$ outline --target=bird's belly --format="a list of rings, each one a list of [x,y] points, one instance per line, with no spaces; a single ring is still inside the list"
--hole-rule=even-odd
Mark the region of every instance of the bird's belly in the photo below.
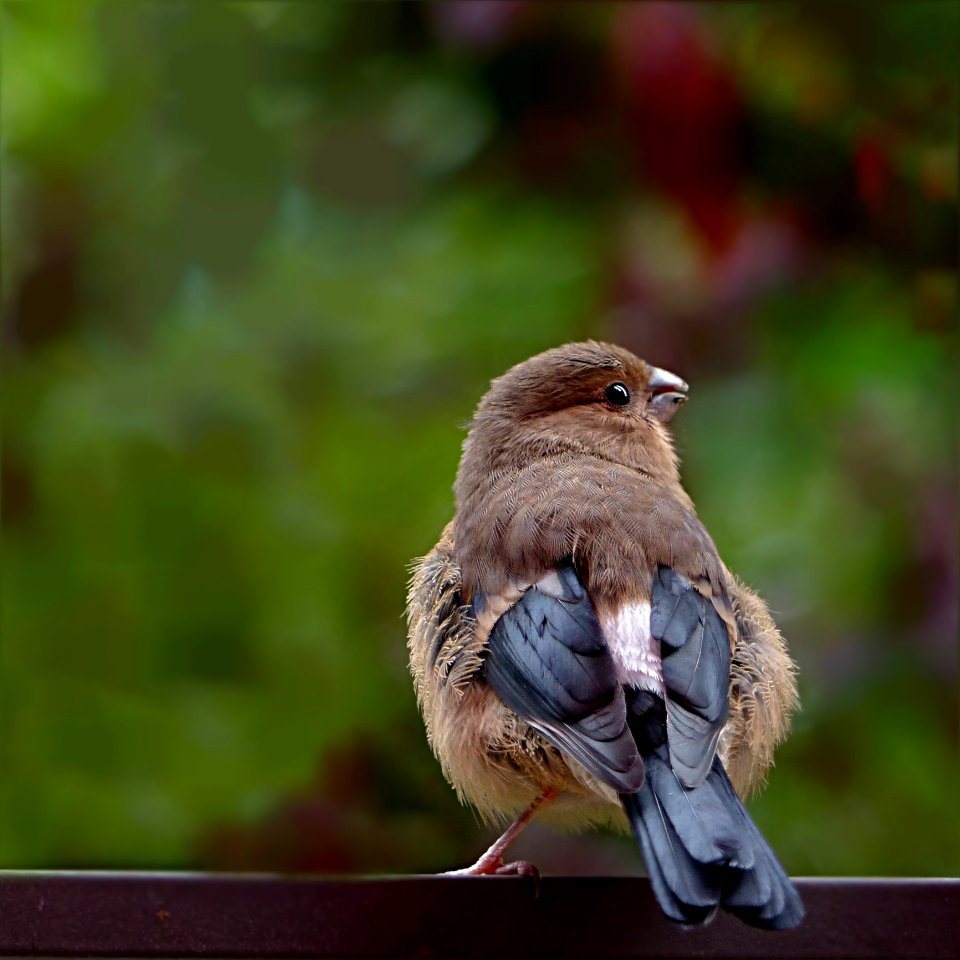
[[[580,777],[575,772],[579,767],[546,742],[517,714],[507,707],[485,683],[471,683],[459,692],[447,688],[438,693],[447,702],[431,719],[431,741],[446,776],[462,799],[475,807],[485,821],[492,822],[514,816],[527,806],[547,788],[557,789],[561,794],[558,806],[563,815],[560,819],[570,825],[571,820],[609,821],[608,805],[619,811],[616,794],[595,783],[584,770]]]
[[[646,601],[623,604],[615,610],[601,615],[601,626],[608,646],[616,666],[618,678],[622,684],[664,695],[664,687],[659,640],[652,637],[650,627],[650,604]]]

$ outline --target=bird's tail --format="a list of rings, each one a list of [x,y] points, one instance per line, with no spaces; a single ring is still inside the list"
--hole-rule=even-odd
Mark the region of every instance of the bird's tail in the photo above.
[[[719,758],[715,758],[706,779],[698,787],[684,788],[671,768],[666,737],[652,736],[648,724],[640,747],[646,767],[646,780],[638,792],[620,797],[640,846],[657,900],[667,916],[680,923],[696,925],[706,923],[720,906],[749,924],[771,930],[798,926],[804,914],[803,907],[795,887],[733,788]]]

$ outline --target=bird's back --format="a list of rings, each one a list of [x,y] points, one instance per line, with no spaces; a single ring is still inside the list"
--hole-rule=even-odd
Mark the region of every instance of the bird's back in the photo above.
[[[510,815],[527,800],[533,789],[525,785],[517,758],[531,756],[533,765],[548,757],[560,779],[569,779],[563,758],[489,690],[480,670],[488,637],[498,610],[487,610],[484,624],[480,625],[463,599],[461,570],[457,560],[451,522],[433,549],[414,564],[407,600],[409,663],[429,742],[453,787],[488,819]],[[740,580],[728,574],[736,631],[731,658],[730,704],[727,722],[721,734],[719,754],[738,793],[744,796],[762,782],[772,762],[775,748],[786,734],[797,703],[795,668],[782,637],[762,600]],[[607,819],[590,804],[583,814],[587,820]],[[608,818],[620,824],[619,812],[615,808]]]

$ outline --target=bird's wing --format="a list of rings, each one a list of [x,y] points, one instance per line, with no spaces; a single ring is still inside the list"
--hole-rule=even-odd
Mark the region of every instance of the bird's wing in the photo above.
[[[591,774],[621,793],[633,793],[643,783],[643,763],[628,726],[624,690],[617,679],[615,667],[592,604],[572,565],[566,564],[553,575],[530,587],[496,622],[491,631],[482,668],[486,680],[501,699],[552,744],[586,768]]]
[[[663,676],[666,693],[667,731],[671,765],[682,783],[689,788],[699,786],[708,774],[716,752],[719,738],[727,719],[731,656],[730,637],[714,602],[700,593],[688,579],[667,566],[660,566],[654,575],[650,624],[652,637],[660,641]]]

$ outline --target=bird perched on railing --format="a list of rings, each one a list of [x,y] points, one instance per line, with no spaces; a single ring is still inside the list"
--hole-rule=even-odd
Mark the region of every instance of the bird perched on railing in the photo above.
[[[456,793],[489,820],[517,819],[466,874],[524,872],[530,865],[503,863],[504,852],[535,813],[563,828],[593,823],[629,824],[641,848],[655,895],[668,918],[687,924],[705,923],[720,906],[753,925],[772,928],[794,927],[804,915],[798,893],[738,797],[762,780],[797,702],[793,663],[764,603],[726,569],[679,480],[678,462],[666,426],[687,395],[687,383],[616,346],[588,341],[559,347],[525,361],[492,382],[469,427],[455,486],[456,514],[433,550],[415,565],[408,598],[410,664],[430,743]]]

